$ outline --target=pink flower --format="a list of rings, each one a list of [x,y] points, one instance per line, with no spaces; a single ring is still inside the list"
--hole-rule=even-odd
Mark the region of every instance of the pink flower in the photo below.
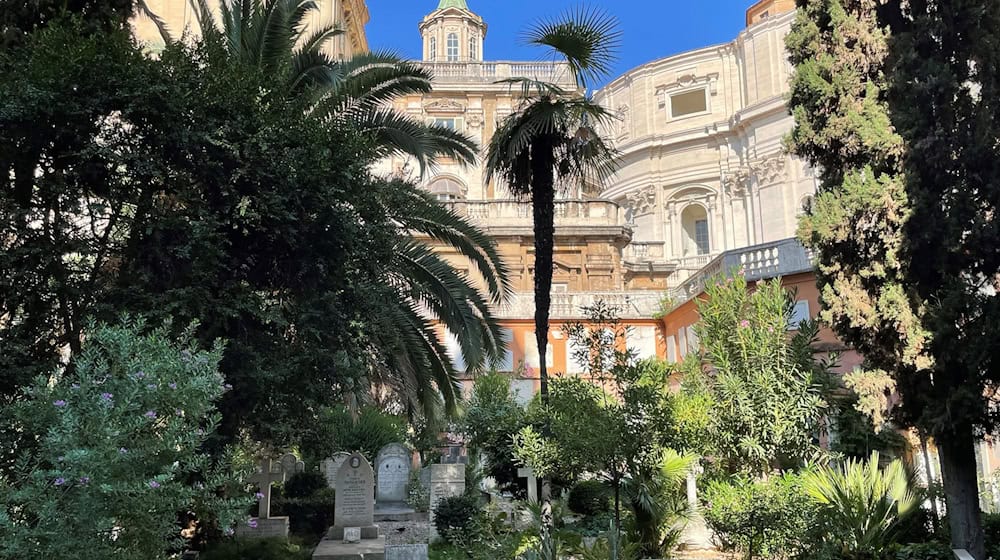
[[[59,477],[54,480],[54,485],[56,486],[60,486],[65,485],[66,481],[63,477]]]
[[[144,377],[145,377],[145,373],[143,371],[139,371],[135,373],[135,378],[140,379]]]
[[[252,519],[248,520],[247,525],[251,528],[256,528],[258,527],[258,523],[256,519]]]
[[[262,492],[258,492],[255,494],[255,498],[258,500],[259,500],[263,499],[264,495]]]
[[[737,274],[740,276],[745,276],[745,268],[741,266],[737,271]]]
[[[59,408],[61,408],[67,406],[67,401],[60,399],[53,402],[53,405]]]
[[[113,394],[108,392],[106,392],[101,394],[101,399],[106,402],[110,402],[113,398]]]
[[[147,384],[147,388],[151,390],[155,390],[157,387],[158,386],[154,383],[149,383],[151,384]]]
[[[173,382],[172,382],[167,386],[172,389],[177,389],[177,383]]]
[[[153,489],[161,488],[159,487],[161,486],[157,481],[153,480],[149,482],[149,487]]]
[[[750,326],[750,322],[748,320],[744,319],[745,320],[740,321],[739,326],[742,328],[746,328]]]
[[[154,419],[157,417],[157,413],[155,411],[149,410],[151,411],[148,411],[143,415],[147,418]]]
[[[771,333],[775,332],[774,331],[774,328],[770,326],[768,328],[768,332]]]

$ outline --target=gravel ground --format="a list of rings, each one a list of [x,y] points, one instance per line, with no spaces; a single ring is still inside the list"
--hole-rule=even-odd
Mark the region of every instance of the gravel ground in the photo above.
[[[378,525],[381,531],[386,537],[386,545],[409,544],[416,544],[427,543],[429,540],[429,523],[425,521],[413,521],[411,522],[379,522]]]

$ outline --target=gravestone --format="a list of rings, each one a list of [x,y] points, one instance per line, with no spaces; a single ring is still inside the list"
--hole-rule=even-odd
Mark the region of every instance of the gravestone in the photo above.
[[[289,517],[271,517],[270,513],[271,491],[271,485],[275,483],[284,482],[288,476],[295,471],[297,460],[294,455],[287,454],[280,460],[275,460],[271,458],[265,458],[258,464],[256,473],[247,480],[259,488],[258,516],[249,525],[237,527],[237,535],[242,537],[257,538],[287,538],[289,533]],[[292,472],[287,472],[284,468],[286,464],[291,465]]]
[[[538,503],[537,480],[532,469],[523,467],[518,469],[517,473],[519,478],[523,478],[527,479],[527,494],[529,503]]]
[[[337,452],[331,457],[323,460],[320,464],[320,468],[326,479],[329,488],[335,488],[337,474],[340,468],[346,460],[352,454],[345,452]]]
[[[382,447],[377,456],[376,502],[402,504],[406,502],[407,496],[407,486],[409,482],[412,459],[412,453],[407,447],[399,443],[392,443]]]
[[[428,544],[408,544],[406,545],[391,545],[386,547],[385,552],[385,560],[428,560]]]
[[[296,473],[300,473],[305,470],[305,466],[304,462],[298,459],[294,454],[286,453],[279,460],[282,472],[285,473],[286,477],[287,478]]]
[[[465,464],[432,464],[431,470],[430,505],[429,519],[431,538],[438,537],[434,524],[434,511],[437,505],[442,499],[463,494],[465,490]]]
[[[373,521],[374,511],[374,475],[372,467],[360,453],[353,453],[343,464],[337,474],[334,515],[334,524],[328,535],[331,540],[343,539],[345,535],[345,528],[360,528],[362,539],[377,539],[378,530]]]

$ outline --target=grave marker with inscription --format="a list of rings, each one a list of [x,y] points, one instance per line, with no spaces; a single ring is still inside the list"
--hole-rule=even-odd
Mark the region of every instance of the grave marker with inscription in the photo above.
[[[337,452],[331,457],[323,460],[320,464],[320,469],[325,477],[329,488],[335,488],[336,484],[336,477],[340,468],[346,460],[352,454],[345,452]]]
[[[434,511],[437,505],[442,499],[463,494],[465,490],[465,464],[432,464],[431,469],[430,502],[429,518],[431,537],[438,537],[434,524]]]
[[[377,478],[376,499],[377,503],[405,503],[407,498],[407,486],[409,482],[412,459],[412,453],[407,447],[399,443],[391,443],[382,448],[378,454],[376,463],[377,467],[376,474]]]
[[[334,524],[329,533],[329,538],[339,540],[344,538],[344,528],[360,527],[361,539],[376,539],[379,531],[374,524],[374,475],[372,467],[360,453],[354,453],[346,460],[337,473],[334,516]]]

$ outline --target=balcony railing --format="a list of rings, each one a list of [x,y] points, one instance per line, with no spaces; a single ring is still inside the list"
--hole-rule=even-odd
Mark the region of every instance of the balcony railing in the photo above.
[[[572,320],[585,319],[583,308],[594,305],[598,301],[602,301],[616,308],[620,319],[650,319],[659,311],[663,293],[655,291],[645,291],[623,292],[611,292],[552,293],[551,297],[550,314],[551,319],[568,319]],[[534,316],[534,293],[517,293],[504,305],[493,310],[499,319],[529,319]]]
[[[625,259],[633,262],[652,261],[662,260],[665,255],[665,242],[661,241],[633,241],[624,249],[624,255]]]
[[[453,201],[444,203],[455,212],[487,227],[530,227],[532,223],[532,208],[530,203],[513,200],[502,200],[474,201]],[[562,200],[555,203],[555,226],[616,226],[625,227],[624,212],[619,205],[610,201],[592,200]]]
[[[813,270],[812,255],[796,238],[782,240],[724,252],[673,289],[671,295],[677,300],[684,301],[701,293],[704,289],[706,281],[715,276],[728,275],[742,271],[747,280],[752,281],[805,272]]]
[[[496,61],[454,62],[426,62],[418,62],[423,67],[433,73],[436,82],[447,83],[491,83],[510,78],[529,78],[558,84],[568,87],[572,87],[576,85],[574,77],[568,66],[564,63],[546,62],[516,62]]]

